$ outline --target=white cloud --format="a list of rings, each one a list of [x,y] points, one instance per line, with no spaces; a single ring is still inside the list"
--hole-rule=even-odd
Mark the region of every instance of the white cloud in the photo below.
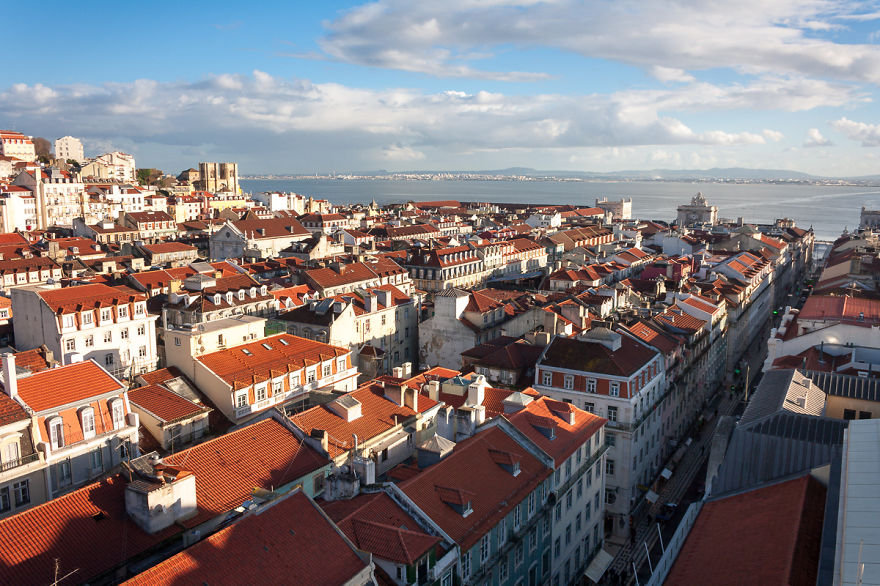
[[[390,145],[384,148],[381,154],[382,158],[391,161],[408,161],[425,160],[425,154],[410,147],[398,144]]]
[[[781,132],[770,129],[764,129],[761,134],[768,140],[774,142],[779,142],[785,136]]]
[[[665,67],[658,65],[654,65],[650,71],[651,75],[660,81],[665,83],[680,82],[691,82],[695,80],[695,78],[682,69]]]
[[[810,128],[807,133],[807,138],[802,145],[805,147],[818,147],[831,146],[832,142],[829,139],[825,138],[817,128]]]
[[[616,2],[593,2],[589,0],[561,0],[550,2],[447,0],[441,3],[380,0],[351,9],[327,24],[327,34],[318,42],[325,53],[333,58],[362,65],[421,72],[442,77],[476,77],[524,80],[539,78],[542,72],[504,72],[484,70],[471,64],[497,47],[548,47],[640,66],[663,81],[683,81],[695,71],[722,67],[753,74],[782,74],[870,82],[880,82],[880,48],[870,44],[840,43],[817,37],[816,32],[838,30],[849,20],[869,19],[858,4],[829,0],[740,0],[734,9],[729,3],[710,0],[623,0]]]
[[[873,147],[880,146],[880,125],[864,123],[850,120],[844,117],[836,121],[831,122],[831,126],[836,130],[840,132],[848,138],[855,141],[860,141],[862,146],[867,147]]]

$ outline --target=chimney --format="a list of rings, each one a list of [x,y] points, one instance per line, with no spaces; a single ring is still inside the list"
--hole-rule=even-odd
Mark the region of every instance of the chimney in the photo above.
[[[4,386],[7,394],[11,399],[16,399],[17,395],[17,381],[15,365],[15,355],[12,353],[5,353],[2,357],[2,370],[4,381]]]
[[[329,452],[328,447],[329,449],[329,435],[326,430],[318,429],[313,429],[310,433],[310,437],[320,442],[321,448],[325,453]]]

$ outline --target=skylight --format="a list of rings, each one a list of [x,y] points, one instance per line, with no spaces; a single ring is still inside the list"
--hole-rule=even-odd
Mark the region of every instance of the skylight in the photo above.
[[[282,345],[286,346],[289,345],[289,342],[286,340],[282,338],[278,340]]]
[[[252,353],[247,349],[242,349],[242,352],[247,356],[252,356]]]
[[[261,344],[265,349],[269,350],[272,350],[273,348],[267,343],[263,343]]]

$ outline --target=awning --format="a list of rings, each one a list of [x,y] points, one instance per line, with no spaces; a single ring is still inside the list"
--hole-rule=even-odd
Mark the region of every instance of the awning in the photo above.
[[[672,475],[672,471],[668,468],[664,468],[661,472],[661,477],[668,480]]]
[[[611,564],[614,558],[615,557],[603,549],[600,549],[591,562],[585,572],[585,576],[595,583],[599,583],[607,569]]]
[[[651,490],[646,494],[645,498],[648,502],[653,503],[651,504],[656,503],[659,498],[658,494],[652,490]]]

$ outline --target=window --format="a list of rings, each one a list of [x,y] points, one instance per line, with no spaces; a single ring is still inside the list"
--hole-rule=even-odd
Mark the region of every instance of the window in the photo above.
[[[142,304],[136,304],[135,307],[135,315],[144,315],[144,308]]]
[[[67,315],[63,315],[62,322],[62,327],[65,328],[75,327],[75,317],[69,314]]]
[[[538,540],[537,526],[534,526],[529,532],[529,550],[534,552],[537,548]]]
[[[613,406],[609,406],[608,409],[608,417],[607,417],[610,422],[617,422],[618,418],[617,417],[617,407]]]
[[[311,383],[315,381],[316,379],[316,370],[315,368],[311,368],[307,370],[307,382]]]
[[[613,397],[619,397],[620,386],[620,382],[612,382],[611,381],[609,394]]]
[[[562,538],[558,537],[554,540],[554,558],[559,558],[561,554],[561,539]]]
[[[323,473],[319,473],[313,477],[313,492],[315,495],[319,494],[323,492],[325,483],[325,479]]]
[[[575,530],[576,532],[580,532],[581,531],[582,523],[582,515],[579,511],[576,516],[575,526]]]
[[[108,331],[104,333],[103,339],[104,343],[111,343],[112,341],[112,331]]]
[[[871,412],[867,411],[859,411],[859,419],[871,419],[872,415]]]
[[[489,535],[487,532],[482,538],[480,542],[480,561],[482,565],[484,563],[488,560],[490,552],[490,542]]]
[[[69,459],[59,462],[56,466],[56,476],[59,487],[69,484],[72,480],[70,461]]]
[[[572,375],[565,375],[563,380],[564,384],[564,389],[570,390],[574,389],[574,376]]]
[[[50,437],[50,441],[52,449],[57,449],[64,446],[64,437],[62,420],[59,416],[49,422]]]
[[[584,406],[584,410],[588,412],[593,413],[595,412],[595,404],[591,402],[585,402]]]
[[[103,455],[102,448],[98,447],[90,453],[90,458],[91,468],[93,472],[98,471],[103,471]]]
[[[546,386],[548,386],[552,385],[552,373],[547,371],[543,371],[542,374],[542,384]]]
[[[616,495],[613,490],[609,489],[606,489],[605,498],[606,496],[605,500],[606,504],[611,505],[615,503],[616,501]]]
[[[505,555],[502,560],[499,566],[499,583],[503,583],[508,579],[509,575],[509,555]]]
[[[92,335],[88,335],[85,339],[85,346],[86,348],[93,347],[94,345],[94,336]]]
[[[576,484],[576,496],[579,500],[581,498],[583,490],[583,480],[581,477]]]
[[[121,429],[124,425],[124,409],[122,399],[114,399],[111,403],[111,415],[114,429]]]
[[[93,324],[93,316],[92,312],[88,311],[90,312],[83,312],[82,315],[82,323],[85,325],[89,325]]]
[[[520,505],[516,505],[514,509],[514,530],[516,531],[520,529],[522,519],[521,518],[521,511],[522,509]]]
[[[506,517],[501,519],[498,526],[498,533],[497,538],[499,547],[505,543],[507,538],[507,521]]]
[[[145,335],[145,327],[144,325],[140,325],[137,329],[137,335],[141,336]]]
[[[566,511],[567,511],[571,508],[573,501],[573,491],[569,490],[566,495]]]
[[[83,434],[85,438],[93,437],[95,434],[95,418],[93,409],[89,407],[82,410],[80,415]]]
[[[11,508],[9,491],[9,487],[3,487],[0,491],[0,512],[8,512]]]
[[[590,522],[589,521],[591,517],[591,504],[589,500],[586,503],[585,507],[584,518],[586,522]]]
[[[594,496],[593,508],[597,511],[599,510],[599,493],[596,493]],[[598,471],[598,466],[596,468]]]
[[[557,502],[554,509],[554,512],[555,520],[560,522],[562,510],[562,504],[561,502]]]
[[[341,358],[337,360],[337,371],[338,373],[343,371],[346,370],[346,360],[345,358]]]
[[[267,397],[267,387],[265,385],[255,388],[255,396],[257,402],[265,400]]]
[[[101,321],[110,321],[112,316],[111,317],[111,313],[110,309],[102,309],[101,312]]]
[[[615,475],[615,460],[611,459],[607,459],[606,462],[606,475],[611,476]]]
[[[536,494],[533,490],[533,492],[529,494],[528,501],[528,517],[531,518],[535,511],[536,499]]]
[[[610,447],[614,447],[616,444],[616,435],[613,433],[607,432],[606,435],[606,444]]]
[[[588,378],[587,381],[586,388],[586,392],[591,393],[595,393],[596,391],[596,379],[594,378]]]
[[[247,406],[247,393],[238,393],[235,397],[235,401],[236,401],[235,405],[237,409]]]
[[[565,530],[565,544],[566,546],[570,545],[571,541],[572,526],[570,522],[566,527]]]
[[[470,578],[471,571],[471,567],[470,550],[461,556],[461,567],[462,579],[465,580]]]
[[[128,307],[126,306],[120,306],[117,308],[118,316],[121,318],[128,317]]]
[[[147,355],[147,348],[145,345],[139,347],[138,354],[140,358],[145,358]]]
[[[120,331],[120,335],[121,339],[128,339],[129,337],[129,332],[128,328],[124,328]]]
[[[66,351],[75,351],[75,339],[67,339],[65,343],[65,347]]]
[[[522,541],[516,544],[515,553],[515,566],[519,566],[523,563],[524,553],[524,549]]]
[[[273,395],[283,392],[283,383],[282,379],[277,381],[273,381],[272,385],[272,389]]]
[[[329,363],[323,365],[323,377],[327,377],[332,375],[332,365]]]
[[[550,533],[550,520],[549,516],[545,516],[543,520],[542,525],[542,533],[545,537],[546,536]]]

